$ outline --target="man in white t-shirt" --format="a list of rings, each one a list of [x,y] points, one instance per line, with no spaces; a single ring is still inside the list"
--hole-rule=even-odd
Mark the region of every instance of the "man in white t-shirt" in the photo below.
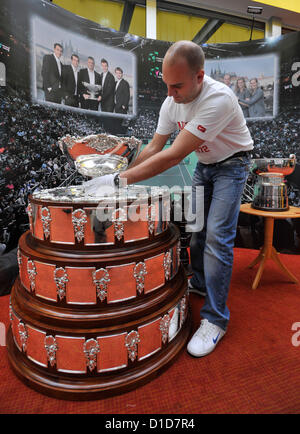
[[[103,185],[118,185],[126,180],[130,184],[150,178],[181,162],[186,156],[195,151],[199,159],[193,178],[193,199],[195,203],[197,185],[204,189],[204,228],[195,234],[191,248],[193,276],[189,284],[189,290],[205,295],[205,302],[200,313],[202,318],[200,326],[188,344],[187,351],[194,356],[199,357],[210,353],[225,334],[229,318],[229,311],[226,304],[231,277],[233,258],[233,249],[242,192],[247,178],[250,159],[249,151],[253,148],[253,143],[241,109],[233,92],[223,83],[219,83],[204,74],[204,53],[199,46],[190,41],[179,41],[171,46],[165,56],[163,63],[163,78],[168,90],[168,95],[161,108],[157,129],[152,140],[141,153],[131,168],[118,175],[106,175],[84,183],[87,193],[94,192]],[[172,132],[181,129],[170,148],[162,150]]]

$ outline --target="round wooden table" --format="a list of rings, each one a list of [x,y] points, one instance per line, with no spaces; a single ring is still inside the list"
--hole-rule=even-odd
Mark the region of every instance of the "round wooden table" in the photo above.
[[[260,250],[259,254],[251,264],[247,267],[251,268],[257,264],[260,263],[257,273],[252,285],[252,289],[256,289],[261,278],[267,259],[273,259],[274,261],[289,278],[293,283],[299,283],[298,279],[294,276],[280,260],[280,255],[273,246],[273,241],[274,219],[300,218],[300,207],[289,206],[289,210],[277,212],[275,211],[265,211],[253,208],[252,209],[251,203],[246,203],[241,205],[240,210],[241,212],[265,218],[264,219],[264,244]]]

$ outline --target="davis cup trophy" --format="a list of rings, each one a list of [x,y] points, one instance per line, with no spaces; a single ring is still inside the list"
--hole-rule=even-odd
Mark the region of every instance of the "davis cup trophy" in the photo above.
[[[253,208],[268,211],[285,211],[289,209],[287,187],[284,177],[293,173],[296,165],[296,158],[294,154],[291,154],[289,158],[277,158],[255,159],[253,160],[253,164],[251,170],[253,174],[257,175],[257,181],[254,187],[254,195],[252,205]]]
[[[97,98],[96,94],[99,93],[102,87],[101,85],[91,84],[87,82],[82,82],[82,83],[88,91],[89,95],[90,95],[89,99],[96,100],[97,100]]]
[[[170,365],[185,346],[191,330],[191,318],[188,300],[187,280],[180,261],[180,241],[178,228],[162,215],[170,204],[169,189],[162,187],[148,187],[141,185],[131,185],[112,191],[105,195],[101,188],[95,194],[87,194],[82,185],[68,185],[34,192],[28,199],[28,213],[30,229],[20,237],[18,248],[19,275],[12,290],[9,310],[10,325],[7,337],[7,350],[10,363],[17,375],[29,386],[52,397],[75,400],[97,399],[131,390],[149,381]],[[129,138],[97,134],[84,137],[65,137],[59,140],[59,146],[74,162],[78,171],[85,176],[93,177],[125,170],[134,161],[142,142],[134,137]]]
[[[95,134],[82,137],[66,135],[58,141],[59,146],[62,152],[66,154],[69,159],[74,162],[76,170],[81,174],[92,178],[112,173],[118,173],[127,169],[134,161],[140,150],[142,142],[134,137],[121,137],[104,134]]]

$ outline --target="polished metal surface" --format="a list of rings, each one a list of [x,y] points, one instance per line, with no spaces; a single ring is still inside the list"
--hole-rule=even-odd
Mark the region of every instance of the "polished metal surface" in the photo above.
[[[95,177],[102,176],[108,174],[119,173],[125,170],[128,166],[128,160],[124,157],[118,155],[110,154],[103,155],[93,154],[87,155],[82,155],[76,158],[75,165],[78,172],[84,176],[91,177]]]
[[[252,205],[253,208],[268,211],[285,211],[289,209],[288,200],[287,185],[283,178],[286,176],[292,174],[295,169],[296,163],[296,158],[294,154],[291,154],[289,158],[274,158],[256,159],[252,160],[251,172],[257,176],[257,180],[254,187],[254,191]]]
[[[281,173],[277,173],[261,173],[258,177],[258,181],[255,186],[254,191],[254,195],[252,205],[253,208],[258,209],[269,211],[284,211],[289,209],[288,201],[287,188],[286,184],[284,182],[284,177]]]
[[[166,187],[154,187],[139,185],[132,185],[114,190],[108,197],[107,190],[104,189],[103,193],[101,195],[101,190],[97,190],[97,194],[92,195],[86,194],[83,185],[77,186],[57,187],[55,188],[42,190],[33,192],[32,197],[37,200],[53,202],[71,202],[69,203],[88,202],[98,204],[100,200],[104,200],[108,202],[110,198],[113,201],[121,200],[130,201],[142,201],[151,198],[153,199],[161,197],[169,197],[169,189]]]
[[[285,176],[290,175],[295,170],[296,162],[296,158],[294,154],[291,154],[289,158],[271,158],[253,159],[252,161],[251,172],[257,175],[262,173],[271,172],[280,173]]]
[[[170,201],[170,192],[168,188],[152,186],[133,185],[114,190],[110,195],[98,193],[92,196],[86,195],[83,186],[60,187],[34,192],[29,200],[28,213],[33,236],[40,240],[47,240],[52,243],[67,244],[73,244],[82,243],[87,246],[100,245],[112,245],[118,242],[130,243],[156,236],[168,229],[169,221],[169,216],[164,213]]]
[[[69,159],[73,161],[77,161],[76,168],[79,172],[85,176],[93,177],[111,173],[116,173],[124,170],[131,165],[139,153],[142,143],[142,141],[134,137],[120,137],[102,133],[89,135],[84,137],[67,135],[58,140],[58,144],[62,152],[66,154]],[[93,164],[92,160],[99,156],[106,156],[102,159],[100,158]]]

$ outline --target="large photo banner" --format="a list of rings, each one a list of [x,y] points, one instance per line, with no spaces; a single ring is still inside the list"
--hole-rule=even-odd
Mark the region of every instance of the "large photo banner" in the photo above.
[[[19,237],[29,227],[26,209],[28,196],[34,189],[51,188],[61,185],[74,178],[74,167],[61,152],[57,144],[58,139],[66,135],[83,136],[105,132],[117,135],[135,136],[147,144],[155,132],[160,108],[167,92],[162,75],[162,60],[171,42],[148,39],[106,28],[69,12],[49,2],[40,0],[2,0],[0,7],[0,114],[0,243],[5,246],[6,252],[16,247]],[[300,34],[295,32],[282,37],[231,44],[202,44],[206,58],[205,73],[231,87],[239,101],[254,141],[253,158],[273,157],[278,158],[295,154],[298,162],[300,158],[299,141],[300,119]],[[295,170],[288,178],[290,204],[300,206],[300,171],[298,163]],[[288,222],[290,237],[284,236],[283,248],[298,253],[300,232],[296,222]],[[256,247],[260,244],[261,231],[258,222],[256,227],[251,229],[251,247]],[[245,233],[250,231],[249,221],[241,222],[240,243],[248,247]],[[258,241],[253,241],[253,232]]]

